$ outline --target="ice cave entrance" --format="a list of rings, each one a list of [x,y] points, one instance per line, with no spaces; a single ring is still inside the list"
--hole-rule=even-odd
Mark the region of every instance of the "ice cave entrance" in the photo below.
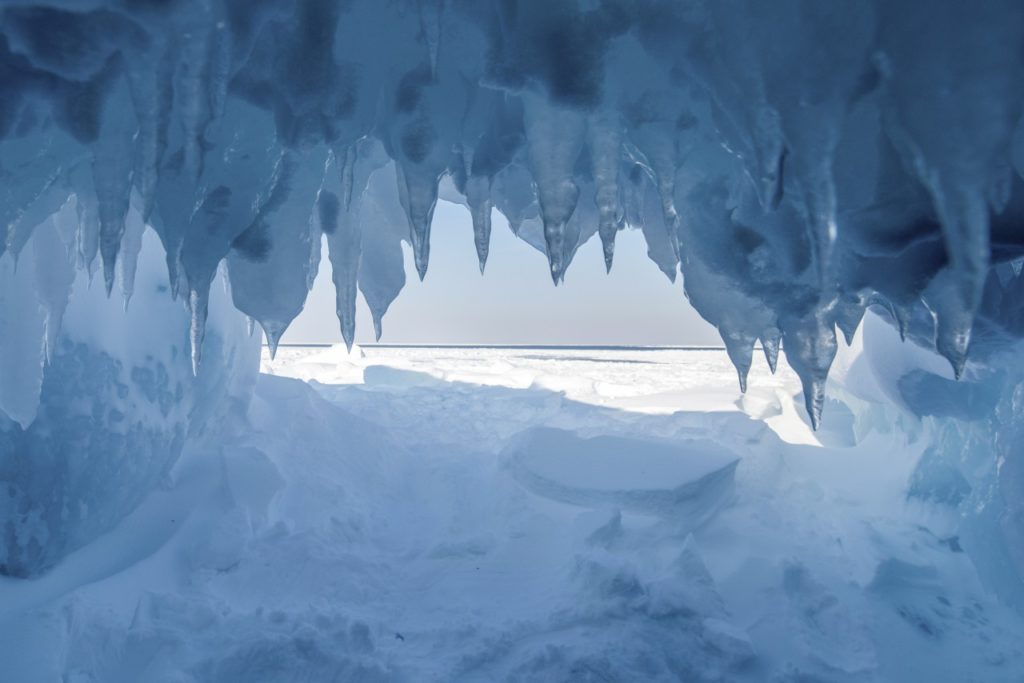
[[[533,345],[578,346],[682,346],[721,347],[721,336],[687,303],[678,270],[670,270],[672,278],[651,262],[641,230],[624,230],[617,235],[613,268],[606,273],[600,241],[594,236],[579,248],[563,282],[552,288],[541,234],[528,241],[516,237],[498,211],[493,211],[490,253],[483,276],[478,267],[469,212],[463,206],[441,200],[436,207],[432,231],[430,268],[423,282],[417,279],[411,248],[403,242],[405,273],[410,274],[400,296],[390,305],[383,320],[381,344]],[[329,344],[342,342],[335,313],[335,294],[325,238],[319,271],[302,313],[293,321],[281,340],[281,344]],[[375,343],[373,318],[362,295],[358,297],[355,342],[362,345]]]
[[[1021,0],[300,0],[0,0],[0,683],[452,683],[904,683],[1024,682],[1024,20]]]

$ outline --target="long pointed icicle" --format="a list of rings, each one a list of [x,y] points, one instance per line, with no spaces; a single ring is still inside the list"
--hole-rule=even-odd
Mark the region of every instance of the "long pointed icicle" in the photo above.
[[[829,370],[837,352],[837,340],[834,326],[824,313],[819,311],[799,319],[789,321],[783,328],[786,355],[790,365],[796,372],[802,383],[806,411],[810,419],[812,429],[816,431],[820,427],[825,395],[825,389]]]
[[[954,374],[955,379],[961,379],[966,365],[971,334],[971,327],[969,323],[938,316],[936,320],[936,350],[949,362]]]
[[[142,240],[145,227],[138,212],[132,211],[128,215],[122,240],[118,266],[125,309],[127,309],[133,294],[139,255],[142,247]]]
[[[851,345],[855,334],[863,318],[866,309],[862,298],[858,297],[848,297],[840,300],[835,309],[835,318],[836,324],[842,333],[847,346]]]
[[[209,299],[209,283],[197,289],[193,288],[189,294],[189,306],[191,314],[190,333],[192,368],[194,375],[198,375],[202,356],[202,349],[205,336]]]
[[[989,263],[989,229],[988,206],[982,194],[966,189],[958,189],[936,196],[936,202],[950,263],[957,280],[958,291],[966,311],[973,313],[980,301]]]
[[[955,273],[949,271],[945,271],[933,280],[926,295],[926,302],[932,313],[935,327],[935,350],[950,363],[955,379],[959,380],[962,376],[967,362],[973,323],[973,311],[968,309],[955,291],[960,284]]]
[[[727,353],[737,372],[740,389],[741,393],[746,393],[747,387],[747,377],[752,364],[752,355],[755,338],[738,331],[728,331],[720,328],[721,337],[726,346]]]
[[[128,211],[131,188],[134,151],[133,140],[136,129],[136,122],[126,85],[118,90],[119,97],[113,98],[107,104],[101,134],[94,147],[93,170],[100,230],[100,251],[103,263],[103,275],[107,296],[111,294],[115,278],[115,267],[125,229],[125,222]]]
[[[382,323],[383,311],[371,310],[371,315],[373,323],[375,336],[375,341],[379,342],[382,336]]]
[[[763,333],[761,337],[762,348],[768,365],[772,374],[776,374],[779,351],[781,334],[777,329],[771,329]]]
[[[271,360],[275,359],[281,337],[284,331],[286,326],[270,321],[265,322],[261,322],[261,326],[264,332],[266,339],[269,353]]]
[[[437,199],[439,175],[419,166],[396,163],[400,199],[406,212],[410,228],[410,239],[413,249],[415,266],[421,282],[425,277],[429,262],[430,240],[430,230]]]
[[[319,199],[319,213],[322,229],[327,235],[328,246],[336,295],[336,311],[343,339],[350,352],[354,342],[358,270],[361,250],[361,234],[358,222],[347,210],[342,209],[336,196],[329,192],[321,192]]]
[[[340,151],[336,151],[336,162],[340,167],[341,199],[341,206],[343,210],[347,211],[351,208],[353,198],[354,172],[355,163],[357,159],[357,149],[355,145],[349,145]]]
[[[622,132],[616,115],[603,112],[591,116],[588,122],[588,141],[595,187],[595,202],[598,208],[598,232],[601,239],[606,272],[610,272],[614,255],[615,237],[623,222],[623,212],[620,201],[619,176],[622,159]]]
[[[575,210],[580,190],[573,179],[575,167],[582,148],[585,132],[585,119],[578,112],[553,105],[535,95],[526,95],[524,109],[528,154],[537,188],[544,229],[544,235],[552,280],[556,285],[561,280],[567,265],[565,237],[567,225]]]
[[[52,361],[57,350],[57,342],[74,279],[74,268],[59,236],[54,221],[66,216],[59,214],[43,222],[37,227],[32,241],[34,269],[39,300],[45,313],[44,355],[47,363]]]
[[[491,233],[491,217],[492,203],[490,197],[490,179],[482,176],[473,176],[468,179],[466,189],[466,195],[472,218],[475,245],[481,274],[484,272],[489,253],[489,248]]]

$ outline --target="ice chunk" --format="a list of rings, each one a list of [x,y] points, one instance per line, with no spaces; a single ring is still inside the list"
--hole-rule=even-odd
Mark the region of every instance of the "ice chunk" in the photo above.
[[[675,517],[691,529],[712,514],[729,495],[738,458],[718,444],[704,441],[669,444],[610,436],[583,438],[570,432],[548,428],[535,428],[520,434],[504,451],[503,457],[520,483],[540,495],[564,502],[588,507],[611,506],[639,513]]]

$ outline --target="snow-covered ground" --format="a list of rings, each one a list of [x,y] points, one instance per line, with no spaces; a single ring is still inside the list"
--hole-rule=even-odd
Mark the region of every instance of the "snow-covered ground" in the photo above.
[[[906,499],[907,481],[926,441],[920,429],[891,429],[834,399],[825,406],[823,431],[811,432],[801,405],[799,379],[781,362],[777,376],[758,358],[743,396],[724,350],[371,347],[363,349],[281,347],[274,362],[265,356],[247,427],[233,442],[185,456],[165,486],[115,529],[34,581],[0,581],[0,680],[13,682],[512,681],[1024,681],[1024,621],[984,590],[942,511]]]

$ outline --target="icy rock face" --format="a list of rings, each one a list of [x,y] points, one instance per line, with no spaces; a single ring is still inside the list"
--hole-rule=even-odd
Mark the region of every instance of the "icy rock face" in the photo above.
[[[15,272],[10,254],[0,258],[4,297],[0,305],[0,317],[7,321],[19,316],[22,325],[4,330],[2,358],[10,365],[4,377],[3,415],[0,430],[0,574],[19,576],[34,574],[105,531],[130,511],[164,478],[184,447],[230,425],[231,419],[244,414],[254,377],[259,343],[247,335],[243,317],[230,306],[223,276],[214,279],[211,309],[214,313],[205,346],[210,361],[193,377],[188,352],[188,310],[167,296],[163,249],[151,230],[140,237],[133,303],[126,309],[120,299],[108,298],[98,277],[91,283],[87,271],[73,271],[74,241],[60,239],[69,213],[62,211],[35,230]]]
[[[849,339],[868,306],[881,307],[904,334],[945,356],[957,377],[981,370],[992,355],[1019,337],[1024,173],[1024,6],[1016,0],[992,0],[977,8],[956,0],[843,2],[732,0],[582,0],[536,1],[220,0],[2,0],[0,18],[0,251],[8,253],[0,325],[20,331],[4,341],[0,402],[11,423],[28,429],[47,379],[34,371],[35,337],[51,355],[65,302],[57,283],[73,276],[29,242],[41,231],[62,230],[79,278],[98,270],[109,293],[120,271],[123,296],[139,298],[133,265],[143,224],[152,226],[164,247],[168,296],[187,303],[191,369],[203,376],[212,291],[220,263],[227,261],[233,304],[264,329],[272,347],[300,310],[317,270],[321,235],[329,241],[342,335],[352,343],[356,290],[365,294],[379,335],[384,313],[405,283],[400,242],[411,245],[419,278],[428,273],[431,219],[442,188],[469,208],[481,271],[488,258],[493,208],[505,215],[514,233],[546,254],[554,283],[562,282],[580,244],[598,234],[607,268],[613,265],[615,233],[624,228],[643,230],[653,262],[671,279],[682,273],[690,300],[721,332],[744,389],[752,351],[759,341],[773,367],[781,344],[802,380],[810,422],[818,426],[838,333]],[[25,302],[29,290],[38,292],[43,313]],[[166,353],[170,332],[151,351]],[[47,227],[57,212],[71,221]],[[31,250],[41,265],[24,268]],[[31,284],[37,270],[48,285]]]

